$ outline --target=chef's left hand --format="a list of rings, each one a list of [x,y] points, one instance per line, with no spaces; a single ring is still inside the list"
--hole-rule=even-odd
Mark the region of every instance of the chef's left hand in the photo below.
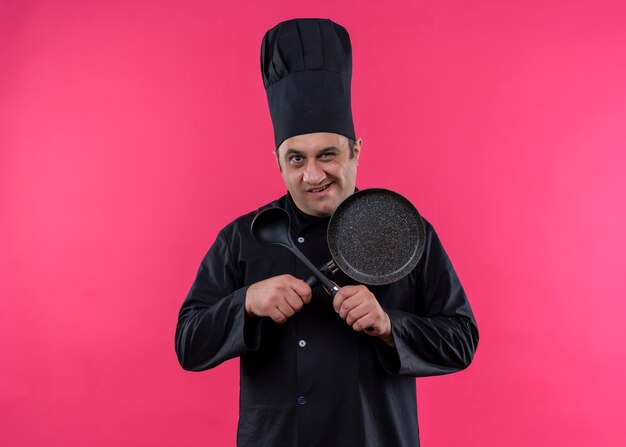
[[[389,345],[394,347],[391,329],[391,322],[388,315],[382,308],[374,295],[370,292],[368,288],[362,285],[355,286],[343,286],[336,294],[333,301],[333,307],[340,317],[346,321],[348,325],[358,332],[364,331],[370,335],[379,337]]]

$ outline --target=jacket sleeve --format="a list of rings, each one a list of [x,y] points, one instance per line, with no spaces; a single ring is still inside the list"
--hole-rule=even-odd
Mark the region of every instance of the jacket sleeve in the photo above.
[[[388,373],[417,376],[429,376],[447,374],[466,368],[472,361],[479,339],[477,326],[465,292],[439,239],[431,225],[426,221],[426,245],[423,257],[409,279],[410,286],[405,292],[414,296],[394,298],[404,300],[414,300],[415,311],[409,311],[392,308],[385,309],[390,317],[395,349],[380,344],[377,348],[383,366]]]
[[[195,280],[180,310],[175,335],[175,347],[179,362],[184,369],[194,371],[206,370],[248,351],[257,350],[260,344],[261,319],[247,320],[245,316],[245,298],[248,287],[243,285],[236,258],[231,251],[228,239],[223,229],[202,261]]]

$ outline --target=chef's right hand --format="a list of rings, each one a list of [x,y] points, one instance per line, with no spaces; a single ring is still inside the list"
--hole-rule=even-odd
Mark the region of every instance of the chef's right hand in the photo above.
[[[275,322],[281,324],[287,321],[287,319],[302,309],[302,307],[310,302],[312,295],[312,290],[305,282],[290,275],[287,274],[274,277],[250,285],[246,294],[245,305],[245,309],[248,316],[270,317]]]

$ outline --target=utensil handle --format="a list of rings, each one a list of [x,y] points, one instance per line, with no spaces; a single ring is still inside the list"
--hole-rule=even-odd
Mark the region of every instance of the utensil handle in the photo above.
[[[338,268],[332,259],[326,263],[321,267],[319,269],[321,273],[330,278],[338,271]],[[312,288],[313,288],[320,284],[316,276],[312,275],[304,282]]]
[[[316,276],[314,275],[312,275],[304,281],[312,289],[318,285],[319,285],[319,282]]]
[[[326,289],[333,298],[338,291],[339,291],[339,287],[333,282],[320,272],[320,270],[312,264],[309,260],[300,250],[294,246],[290,247],[291,251],[305,264],[314,275],[317,279]]]
[[[312,275],[304,282],[312,288],[313,288],[319,285],[320,281],[318,279],[315,275]],[[339,288],[337,284],[332,281],[329,282],[332,284],[332,288],[330,290],[326,289],[329,292],[331,296],[333,296],[338,292]]]

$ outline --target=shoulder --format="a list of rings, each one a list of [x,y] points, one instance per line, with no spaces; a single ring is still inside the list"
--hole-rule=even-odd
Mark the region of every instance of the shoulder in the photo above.
[[[277,199],[262,206],[255,210],[238,217],[220,230],[218,238],[223,237],[229,240],[233,240],[233,238],[244,236],[251,236],[250,229],[252,221],[259,211],[268,207],[280,207],[284,208],[287,200],[286,195],[285,195]]]

